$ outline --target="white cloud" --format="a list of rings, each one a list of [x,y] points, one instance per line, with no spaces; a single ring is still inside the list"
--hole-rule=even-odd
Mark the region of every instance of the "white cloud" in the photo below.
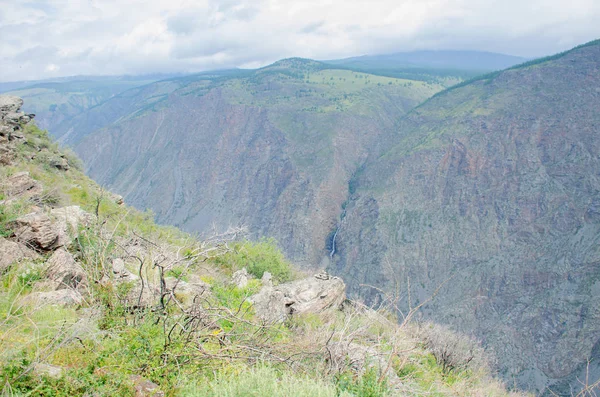
[[[600,36],[600,2],[595,0],[406,0],[174,0],[17,0],[4,4],[0,17],[0,81],[42,78],[60,75],[142,73],[174,71],[190,72],[215,68],[263,65],[284,57],[295,56],[326,59],[364,54],[424,49],[473,49],[502,52],[526,56],[538,56],[560,51]]]

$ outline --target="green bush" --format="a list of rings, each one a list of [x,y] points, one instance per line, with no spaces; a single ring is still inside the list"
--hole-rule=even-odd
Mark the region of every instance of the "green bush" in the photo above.
[[[338,375],[336,379],[336,385],[339,393],[348,393],[351,395],[358,397],[383,397],[388,395],[389,389],[385,378],[381,381],[380,381],[378,372],[374,368],[370,368],[364,372],[360,377],[350,372],[344,372]]]
[[[291,280],[293,275],[291,264],[285,259],[284,255],[277,246],[274,239],[263,239],[258,242],[252,242],[246,241],[238,244],[234,247],[234,251],[217,259],[217,263],[233,269],[247,268],[248,272],[257,278],[261,278],[266,271],[270,272],[277,282],[285,282]]]

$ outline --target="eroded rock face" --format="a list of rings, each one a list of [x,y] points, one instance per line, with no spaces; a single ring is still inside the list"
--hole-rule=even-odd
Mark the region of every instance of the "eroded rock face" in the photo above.
[[[8,270],[11,266],[22,261],[26,259],[35,259],[39,258],[39,255],[22,244],[16,243],[8,240],[4,238],[0,237],[0,274],[2,274]]]
[[[86,275],[81,265],[76,262],[70,253],[63,248],[58,248],[47,261],[46,274],[48,278],[58,283],[57,289],[74,288],[85,285],[86,281]]]
[[[257,315],[267,322],[284,322],[290,315],[305,313],[321,313],[331,309],[338,309],[345,298],[345,284],[340,278],[334,277],[323,278],[322,276],[315,276],[279,285],[274,287],[265,286],[259,293],[249,298],[253,304]]]
[[[501,370],[509,384],[540,392],[555,381],[567,380],[575,389],[580,385],[572,373],[590,358],[597,361],[600,355],[594,348],[600,341],[600,251],[597,243],[600,233],[599,124],[600,44],[581,48],[552,61],[500,73],[497,77],[454,89],[430,100],[398,124],[399,141],[387,155],[368,165],[358,178],[336,240],[336,253],[330,270],[348,280],[349,295],[376,304],[387,298],[370,284],[393,295],[400,287],[403,294],[409,287],[413,302],[423,302],[441,286],[438,295],[420,311],[426,319],[446,324],[462,333],[473,333],[496,352]],[[410,302],[402,301],[400,310],[407,311]]]

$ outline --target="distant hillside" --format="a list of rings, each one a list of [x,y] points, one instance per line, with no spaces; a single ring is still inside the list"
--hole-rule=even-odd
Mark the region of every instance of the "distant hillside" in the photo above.
[[[25,99],[27,104],[26,111],[35,114],[40,127],[51,130],[57,129],[59,125],[90,108],[95,106],[116,95],[132,88],[148,84],[161,79],[173,77],[169,75],[150,75],[146,76],[79,76],[39,81],[29,81],[10,83],[0,83],[0,92],[5,91]]]
[[[395,144],[376,160],[366,164],[350,183],[350,194],[336,238],[336,253],[331,271],[344,276],[353,292],[376,304],[381,294],[369,284],[388,291],[401,291],[405,306],[417,304],[443,285],[434,302],[425,309],[426,318],[435,318],[465,332],[472,331],[498,353],[499,363],[508,382],[550,394],[546,386],[559,395],[568,395],[581,386],[577,379],[585,379],[587,359],[591,359],[588,380],[600,379],[598,348],[600,341],[600,178],[597,171],[600,167],[600,112],[600,42],[596,41],[570,51],[486,76],[438,94],[404,116],[397,126]]]
[[[368,55],[343,59],[324,61],[329,64],[345,67],[370,73],[409,78],[424,79],[435,77],[452,77],[466,79],[488,72],[507,68],[525,62],[526,58],[489,52],[475,51],[414,51],[410,52],[378,55]]]

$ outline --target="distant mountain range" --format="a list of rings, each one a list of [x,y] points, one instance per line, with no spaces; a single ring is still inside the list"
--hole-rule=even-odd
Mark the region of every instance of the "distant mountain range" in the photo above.
[[[262,69],[220,71],[171,78],[133,87],[89,102],[64,117],[59,104],[79,96],[78,87],[47,87],[43,90],[23,89],[15,92],[40,113],[52,133],[79,153],[93,178],[126,197],[128,203],[153,210],[158,220],[201,233],[234,225],[247,225],[252,238],[275,237],[290,258],[305,267],[324,268],[345,278],[353,295],[375,305],[394,294],[403,312],[436,295],[421,311],[421,317],[441,322],[479,338],[498,355],[500,370],[509,383],[542,393],[549,385],[556,394],[570,393],[587,369],[594,379],[600,378],[600,295],[600,180],[599,174],[600,42],[593,42],[561,54],[533,61],[497,54],[465,52],[419,52],[322,62],[296,58],[283,60]]]
[[[343,59],[325,61],[323,62],[341,67],[345,67],[370,73],[389,75],[395,77],[427,78],[428,75],[447,76],[457,76],[463,78],[470,78],[488,72],[504,69],[527,61],[528,59],[520,57],[495,53],[478,51],[415,51],[380,55],[368,55]]]

